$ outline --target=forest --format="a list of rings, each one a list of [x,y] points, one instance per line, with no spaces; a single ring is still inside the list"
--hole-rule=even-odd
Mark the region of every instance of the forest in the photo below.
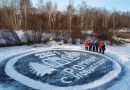
[[[81,43],[89,37],[94,37],[96,40],[109,41],[112,43],[119,42],[115,40],[114,41],[113,37],[118,29],[126,28],[130,28],[130,13],[129,11],[125,12],[114,10],[111,11],[104,8],[97,8],[91,7],[84,1],[77,6],[74,6],[73,2],[69,1],[68,5],[64,11],[62,11],[58,10],[58,7],[56,3],[55,4],[50,1],[46,2],[46,3],[42,0],[38,0],[37,6],[34,6],[32,1],[30,0],[0,0],[0,46],[6,46],[19,45],[28,44],[41,43],[45,43],[49,41],[50,39],[58,41],[63,40],[65,44],[66,43],[71,42],[72,44],[76,44],[78,40]],[[86,32],[91,31],[93,31],[91,35]],[[18,34],[20,33],[22,29],[22,34]],[[22,38],[19,37],[22,35]],[[25,40],[22,39],[24,38]]]

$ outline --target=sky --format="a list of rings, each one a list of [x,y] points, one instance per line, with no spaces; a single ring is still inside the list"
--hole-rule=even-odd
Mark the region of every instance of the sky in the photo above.
[[[86,2],[88,6],[101,8],[102,7],[107,9],[108,10],[113,10],[126,11],[130,11],[130,0],[73,0],[73,5],[74,3],[75,7],[81,3],[83,1],[85,1]],[[57,3],[58,7],[58,10],[65,10],[66,5],[67,7],[68,1],[69,0],[44,0],[44,2],[48,1],[52,1],[53,3]],[[36,5],[37,7],[37,1],[39,0],[32,0],[32,1],[35,7]]]

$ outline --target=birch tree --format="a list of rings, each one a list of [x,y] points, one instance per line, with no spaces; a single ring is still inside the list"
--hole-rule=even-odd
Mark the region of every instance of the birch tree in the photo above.
[[[67,7],[67,20],[68,26],[68,30],[71,31],[72,20],[74,11],[73,1],[71,0],[69,0],[69,5]]]

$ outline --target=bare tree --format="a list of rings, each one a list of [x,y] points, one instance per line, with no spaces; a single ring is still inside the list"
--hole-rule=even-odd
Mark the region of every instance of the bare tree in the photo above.
[[[72,0],[69,0],[69,5],[67,7],[67,22],[69,27],[68,28],[69,31],[71,31],[72,20],[74,11],[74,7],[73,2]]]
[[[31,11],[32,4],[30,0],[20,0],[20,9],[21,13],[24,17],[24,29],[27,30],[27,16],[29,13],[29,11]]]
[[[86,2],[82,2],[82,4],[80,6],[80,27],[83,31],[84,27],[84,22],[85,24],[84,20],[86,16],[86,11],[87,11],[86,9],[87,5],[86,7]]]

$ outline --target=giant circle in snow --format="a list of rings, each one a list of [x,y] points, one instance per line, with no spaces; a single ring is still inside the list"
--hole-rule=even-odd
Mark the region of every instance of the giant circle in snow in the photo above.
[[[118,77],[121,71],[121,67],[120,66],[117,62],[106,56],[99,54],[82,50],[74,50],[54,49],[49,49],[51,50],[46,49],[46,50],[37,51],[33,52],[25,53],[27,54],[22,54],[11,59],[7,62],[5,69],[6,74],[10,77],[23,84],[33,88],[35,89],[44,90],[80,90],[96,88],[97,87],[105,84]]]

